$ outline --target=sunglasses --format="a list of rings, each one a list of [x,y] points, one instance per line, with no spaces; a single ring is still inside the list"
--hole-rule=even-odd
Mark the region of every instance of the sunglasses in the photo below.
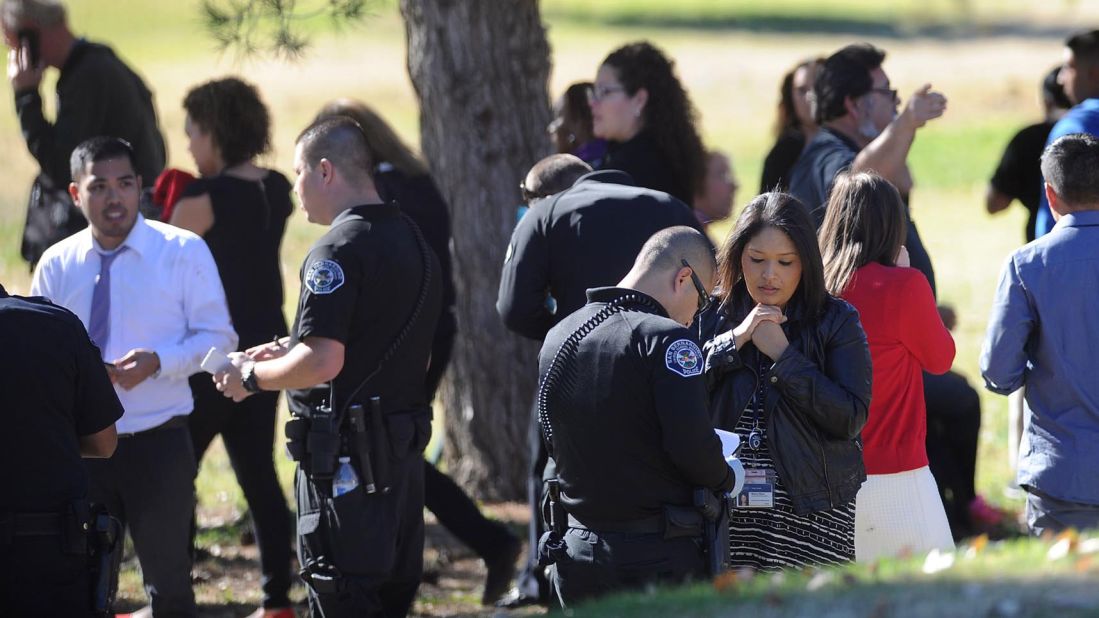
[[[700,279],[693,268],[686,259],[682,259],[681,264],[691,270],[691,279],[698,295],[698,313],[704,312],[711,305],[710,297]]]

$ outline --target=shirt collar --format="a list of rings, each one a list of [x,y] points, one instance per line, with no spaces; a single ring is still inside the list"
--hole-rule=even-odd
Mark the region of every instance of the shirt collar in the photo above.
[[[1054,229],[1068,227],[1076,227],[1099,226],[1099,210],[1084,210],[1070,213],[1063,215],[1057,222]]]
[[[351,219],[361,219],[370,221],[399,216],[401,211],[396,201],[392,201],[385,203],[377,203],[360,205],[348,208],[338,214],[333,220],[331,224],[332,227]]]
[[[642,292],[629,288],[611,287],[590,288],[586,292],[588,302],[608,303],[628,295],[639,297],[643,302],[637,303],[627,301],[627,304],[634,305],[639,304],[650,309],[649,313],[654,313],[663,317],[669,317],[667,311],[657,300]]]
[[[119,248],[124,246],[128,249],[135,252],[139,255],[144,255],[149,251],[151,230],[142,214],[138,214],[131,232],[119,246]],[[112,253],[101,249],[92,236],[90,227],[83,229],[80,244],[78,248],[81,254],[86,255],[92,252],[103,253]]]
[[[856,152],[860,151],[861,149],[855,141],[840,131],[828,126],[822,126],[819,133],[831,137],[839,141],[852,150]]]
[[[606,169],[590,172],[585,174],[576,180],[573,186],[587,182],[616,184],[630,186],[637,186],[632,177],[626,172],[614,169]]]

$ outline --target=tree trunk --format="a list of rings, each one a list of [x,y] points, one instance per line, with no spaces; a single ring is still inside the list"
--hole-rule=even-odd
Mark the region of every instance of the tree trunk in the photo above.
[[[446,412],[447,443],[445,456],[452,476],[477,496],[490,500],[522,498],[529,458],[526,435],[537,376],[537,345],[507,331],[495,310],[501,268],[521,197],[518,187],[529,168],[551,150],[545,127],[550,119],[547,85],[550,66],[549,49],[536,0],[401,0],[401,10],[406,26],[409,72],[420,103],[422,150],[451,209],[458,334],[449,372],[441,390]]]

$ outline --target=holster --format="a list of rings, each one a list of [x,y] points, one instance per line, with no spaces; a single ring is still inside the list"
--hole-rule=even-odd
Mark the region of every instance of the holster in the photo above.
[[[537,549],[538,563],[539,567],[545,567],[555,563],[566,556],[567,548],[564,540],[564,536],[568,526],[567,520],[568,516],[560,499],[560,483],[558,479],[554,478],[546,480],[546,496],[543,508],[543,516],[546,526],[546,530],[539,540]]]
[[[696,488],[693,493],[693,499],[696,511],[702,521],[704,548],[708,576],[712,578],[718,576],[729,569],[729,516],[728,499],[724,493],[717,494],[706,488]]]
[[[105,618],[113,616],[113,604],[117,591],[118,577],[122,553],[121,541],[123,529],[120,521],[109,514],[103,505],[91,505],[89,509],[90,520],[86,530],[86,543],[90,560],[92,589],[91,594],[92,611],[95,616]]]
[[[299,574],[305,584],[311,588],[315,594],[333,594],[339,592],[343,589],[343,577],[339,570],[322,555],[317,558],[309,560],[300,569]]]

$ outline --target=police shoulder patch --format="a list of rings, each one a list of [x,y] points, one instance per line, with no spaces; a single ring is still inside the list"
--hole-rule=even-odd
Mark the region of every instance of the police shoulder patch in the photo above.
[[[665,357],[666,366],[671,371],[683,377],[690,377],[700,375],[703,367],[702,358],[702,353],[697,344],[687,339],[678,339],[668,346]]]
[[[330,259],[322,259],[311,264],[305,276],[304,284],[311,293],[318,295],[330,294],[343,285],[345,278],[344,272],[338,262]]]

